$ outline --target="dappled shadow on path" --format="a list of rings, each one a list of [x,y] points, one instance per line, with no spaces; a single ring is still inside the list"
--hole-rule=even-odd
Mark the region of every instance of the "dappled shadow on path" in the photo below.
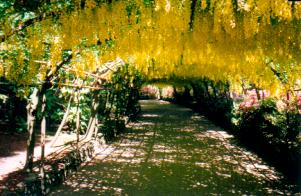
[[[138,122],[129,124],[128,131],[118,142],[101,147],[95,159],[75,174],[60,187],[50,195],[215,195],[272,194],[283,195],[288,194],[287,186],[282,183],[280,174],[266,164],[257,156],[236,145],[233,137],[201,116],[194,113],[189,109],[181,107],[160,101],[141,101],[143,112]]]

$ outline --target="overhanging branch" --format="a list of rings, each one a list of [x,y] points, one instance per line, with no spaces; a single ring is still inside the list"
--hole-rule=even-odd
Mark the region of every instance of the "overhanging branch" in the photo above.
[[[40,22],[47,19],[52,17],[59,16],[62,12],[63,11],[59,11],[57,12],[43,13],[40,15],[34,18],[30,19],[26,21],[22,24],[19,25],[18,28],[13,29],[7,33],[3,35],[0,35],[0,43],[4,42],[12,36],[19,33],[20,32],[24,30],[28,27],[36,23],[36,22]]]

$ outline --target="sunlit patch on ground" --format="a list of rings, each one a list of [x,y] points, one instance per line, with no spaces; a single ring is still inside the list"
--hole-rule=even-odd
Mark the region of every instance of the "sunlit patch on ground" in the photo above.
[[[23,143],[17,143],[17,145],[21,145],[16,147],[18,150],[13,152],[12,154],[5,156],[0,156],[0,180],[2,180],[8,177],[10,173],[15,172],[24,168],[26,157],[26,146],[22,146],[22,144]],[[76,134],[70,134],[65,132],[64,131],[56,141],[55,145],[53,146],[50,145],[50,142],[53,138],[53,136],[49,135],[46,136],[45,152],[45,156],[51,156],[52,153],[60,151],[64,148],[64,144],[68,143],[68,142],[76,140]],[[38,160],[41,156],[41,149],[40,142],[37,142],[37,143],[34,149],[34,161]]]
[[[153,114],[143,114],[140,116],[145,117],[159,117],[159,115]]]
[[[128,133],[124,134],[119,141],[109,145],[101,146],[95,159],[67,180],[65,184],[54,191],[51,195],[244,195],[263,195],[267,194],[282,195],[290,194],[286,189],[287,185],[282,181],[282,176],[264,162],[256,155],[236,145],[233,141],[233,137],[201,116],[194,114],[191,110],[159,101],[142,101],[143,114],[138,122],[128,124]]]

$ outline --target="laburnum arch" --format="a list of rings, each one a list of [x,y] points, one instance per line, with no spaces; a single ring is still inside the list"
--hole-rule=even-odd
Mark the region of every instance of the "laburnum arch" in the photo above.
[[[22,89],[19,96],[24,96],[31,100],[28,105],[28,130],[32,134],[34,125],[32,120],[38,104],[41,105],[42,117],[45,112],[45,93],[47,89],[54,85],[59,87],[70,86],[76,89],[83,87],[98,90],[103,87],[98,81],[112,81],[110,74],[104,75],[109,70],[108,63],[121,62],[122,67],[127,65],[126,69],[128,73],[126,81],[128,86],[133,86],[137,73],[142,74],[145,78],[150,80],[174,78],[194,78],[205,77],[215,81],[221,81],[229,84],[232,91],[240,91],[245,84],[254,86],[258,89],[265,89],[275,96],[279,96],[299,90],[301,85],[301,2],[291,2],[284,0],[143,0],[110,1],[94,0],[37,0],[32,3],[28,0],[0,3],[1,13],[0,42],[0,76],[11,83]],[[118,84],[123,78],[117,76],[115,89],[117,93],[131,94],[137,91],[127,92]],[[28,153],[28,164],[32,164],[33,148],[34,142],[30,141]],[[42,135],[45,135],[45,121],[43,116],[41,125]],[[107,98],[113,100],[120,95],[116,93]],[[84,83],[88,76],[92,77],[94,81]],[[91,123],[95,125],[96,118],[91,114]],[[93,128],[85,133],[93,135]],[[121,108],[126,108],[126,105],[116,105]],[[119,115],[117,111],[115,117]]]
[[[45,78],[46,71],[55,67],[62,59],[63,52],[68,50],[78,54],[72,58],[70,67],[80,76],[84,71],[93,72],[106,62],[120,58],[129,63],[149,78],[167,78],[171,75],[182,77],[192,77],[205,76],[215,80],[228,80],[234,89],[240,88],[241,80],[254,84],[259,88],[270,90],[274,94],[278,95],[282,92],[299,88],[300,82],[300,60],[301,38],[300,33],[301,3],[278,0],[273,1],[259,0],[185,0],[177,1],[173,0],[143,1],[132,0],[124,1],[111,1],[105,2],[92,0],[70,1],[71,8],[65,3],[53,0],[40,3],[40,7],[29,7],[27,20],[17,21],[15,25],[8,25],[18,16],[10,15],[2,21],[1,52],[6,54],[1,56],[1,75],[18,84],[31,84]]]

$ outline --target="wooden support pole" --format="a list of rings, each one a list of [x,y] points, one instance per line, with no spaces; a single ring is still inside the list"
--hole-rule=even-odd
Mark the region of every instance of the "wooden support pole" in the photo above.
[[[41,105],[41,112],[42,116],[41,127],[41,157],[40,166],[41,184],[41,190],[43,195],[46,195],[46,191],[45,176],[44,166],[45,152],[45,147],[46,129],[46,110],[45,112],[46,106],[46,96],[44,92],[41,96],[42,96]]]
[[[95,134],[95,130],[97,127],[97,121],[98,115],[97,115],[99,107],[99,91],[95,91],[94,93],[94,97],[92,101],[92,110],[91,115],[87,128],[86,133],[84,139],[90,140],[93,135],[94,132]]]
[[[77,96],[77,102],[76,117],[76,127],[77,143],[77,148],[78,146],[79,141],[80,127],[80,118],[81,114],[80,107],[80,92],[78,89]]]
[[[58,128],[54,137],[51,142],[50,146],[53,147],[58,137],[61,132],[63,127],[65,124],[67,120],[67,118],[70,112],[71,102],[73,98],[73,93],[72,93],[69,99],[66,111],[65,112],[62,120]]]

